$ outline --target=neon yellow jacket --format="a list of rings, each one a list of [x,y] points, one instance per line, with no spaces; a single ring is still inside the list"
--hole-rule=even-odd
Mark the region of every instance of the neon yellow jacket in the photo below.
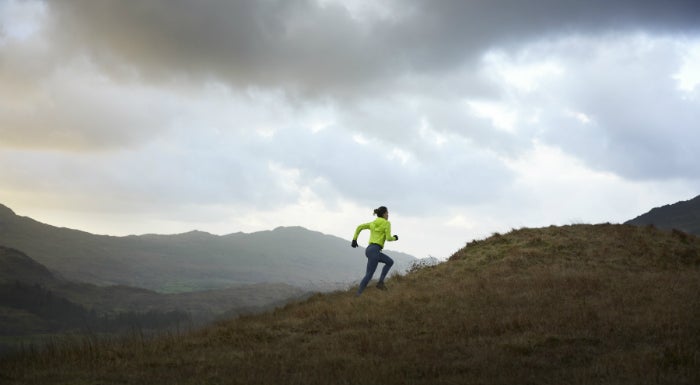
[[[373,222],[362,224],[357,227],[352,240],[357,240],[358,237],[361,231],[366,229],[370,229],[370,235],[369,244],[374,243],[380,245],[383,249],[385,241],[395,241],[395,237],[391,235],[391,223],[387,220],[381,217],[377,217]]]

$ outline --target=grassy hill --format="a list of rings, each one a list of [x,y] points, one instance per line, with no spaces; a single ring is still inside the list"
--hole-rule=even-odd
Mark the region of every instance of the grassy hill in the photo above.
[[[388,280],[389,291],[369,290],[356,299],[351,291],[321,294],[266,314],[232,319],[193,334],[174,335],[147,342],[139,339],[109,343],[86,343],[76,347],[55,346],[44,353],[29,353],[0,361],[0,382],[11,384],[156,384],[515,384],[700,384],[700,238],[677,231],[669,232],[650,227],[602,224],[515,230],[470,243],[443,263]]]

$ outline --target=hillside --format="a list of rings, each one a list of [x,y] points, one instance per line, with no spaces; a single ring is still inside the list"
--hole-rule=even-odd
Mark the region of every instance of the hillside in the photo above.
[[[32,285],[36,284],[43,285],[51,285],[56,284],[60,281],[44,266],[35,261],[20,251],[0,245],[0,284],[16,282],[21,282]]]
[[[312,231],[299,227],[281,227],[271,231],[263,231],[249,234],[239,233],[220,236],[198,231],[175,235],[148,235],[120,237],[96,235],[85,232],[43,224],[30,218],[18,216],[10,209],[0,205],[0,245],[22,250],[37,261],[66,279],[100,285],[127,285],[168,293],[217,289],[244,284],[281,283],[315,290],[346,285],[360,278],[366,266],[363,250],[349,248],[349,240]],[[391,252],[398,270],[408,267],[414,258],[406,254]],[[350,236],[354,229],[348,229]]]
[[[154,383],[205,384],[573,384],[602,383],[627,384],[700,384],[700,239],[681,232],[668,232],[649,227],[602,224],[515,230],[470,243],[443,263],[388,280],[389,291],[369,290],[356,299],[352,290],[320,295],[266,314],[233,319],[193,334],[175,335],[148,343],[138,340],[99,345],[87,343],[74,348],[58,346],[42,354],[30,353],[0,362],[1,380],[9,384],[66,383],[77,384],[150,384]]]
[[[163,294],[144,289],[122,286],[101,287],[90,284],[72,282],[55,276],[45,267],[18,250],[0,246],[0,353],[12,350],[30,340],[37,342],[69,333],[101,332],[115,335],[132,331],[135,326],[144,331],[153,331],[176,327],[188,327],[210,322],[216,318],[261,311],[307,295],[302,289],[284,284],[263,284],[241,285],[224,289],[172,294]]]
[[[91,284],[75,282],[56,277],[44,266],[35,261],[21,251],[0,246],[0,287],[21,285],[25,287],[38,286],[57,297],[64,298],[99,314],[110,314],[122,311],[133,312],[145,312],[154,311],[163,312],[176,310],[186,312],[198,320],[210,320],[225,313],[246,313],[256,308],[264,308],[284,302],[288,299],[302,297],[307,293],[298,287],[280,283],[265,283],[233,286],[228,288],[193,292],[164,294],[145,289],[126,286],[98,286]]]
[[[700,195],[695,198],[660,207],[654,208],[648,212],[626,222],[628,224],[641,226],[648,225],[652,225],[664,229],[677,229],[691,234],[700,235]]]

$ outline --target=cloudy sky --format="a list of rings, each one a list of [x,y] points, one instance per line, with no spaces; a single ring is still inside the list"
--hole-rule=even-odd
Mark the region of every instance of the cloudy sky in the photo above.
[[[658,206],[700,195],[700,6],[696,1],[448,0],[270,0],[242,1],[0,0],[0,202],[18,213],[50,224],[105,234],[177,233],[197,229],[217,234],[259,231],[292,224],[350,239],[357,224],[371,220],[374,207],[388,205],[394,232],[402,238],[388,249],[444,259],[471,240],[516,228],[579,223],[622,222]]]

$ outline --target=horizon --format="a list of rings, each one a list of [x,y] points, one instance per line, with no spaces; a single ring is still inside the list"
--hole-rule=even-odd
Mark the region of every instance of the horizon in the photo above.
[[[346,239],[334,234],[325,233],[321,231],[297,225],[277,226],[273,228],[247,232],[241,231],[226,233],[213,233],[199,229],[193,229],[182,232],[170,233],[149,232],[145,233],[113,234],[92,232],[86,229],[81,229],[57,225],[56,224],[42,221],[36,218],[18,213],[10,207],[0,202],[0,207],[6,208],[16,216],[22,218],[26,218],[48,226],[83,232],[96,236],[102,236],[122,238],[130,237],[153,236],[175,236],[193,233],[201,233],[217,237],[224,237],[234,235],[248,235],[265,232],[273,232],[282,229],[295,229],[295,228],[314,233],[318,233],[324,236],[331,236],[337,238]],[[411,254],[400,251],[387,248],[388,252],[397,252],[410,255],[418,259],[428,258],[433,256],[418,257]],[[365,245],[360,244],[360,247],[365,247]]]
[[[346,239],[344,237],[332,234],[298,225],[277,226],[273,228],[258,230],[247,232],[243,231],[239,231],[227,233],[213,233],[199,229],[191,229],[186,231],[173,233],[166,233],[150,232],[144,233],[114,234],[98,233],[84,229],[80,229],[62,226],[58,226],[52,223],[44,222],[32,217],[19,214],[10,207],[1,203],[0,207],[4,207],[16,216],[26,218],[37,221],[45,225],[72,230],[82,231],[95,236],[105,236],[123,238],[127,237],[156,236],[174,236],[183,235],[191,233],[201,233],[217,237],[223,237],[240,234],[247,235],[265,232],[273,232],[282,229],[289,229],[298,228],[306,231],[318,233],[324,236],[330,236],[342,239]],[[687,202],[694,199],[700,198],[700,195],[688,199],[670,203],[651,208],[645,212],[638,215],[623,222],[609,222],[587,223],[591,225],[602,224],[608,224],[621,225],[625,222],[630,221],[651,213],[655,210],[681,203]],[[458,253],[462,248],[457,249],[449,255],[442,257],[429,254],[425,256],[417,256],[406,252],[395,250],[388,247],[392,244],[388,242],[386,250],[390,252],[397,252],[409,255],[419,260],[426,259],[435,258],[441,261],[445,261],[453,255]],[[500,232],[495,231],[479,238],[475,238],[464,241],[465,245],[475,240],[483,240],[488,238],[494,234]],[[515,230],[543,228],[551,225],[543,225],[545,226],[534,227],[524,226],[517,229],[515,228],[508,229],[502,232],[506,233]],[[567,224],[554,226],[560,226],[584,224],[580,222],[573,222]],[[360,243],[361,248],[366,246]],[[362,241],[362,238],[357,239]]]
[[[388,206],[393,230],[401,238],[386,247],[418,257],[447,258],[470,241],[512,229],[578,223],[622,223],[657,207],[688,199],[700,194],[700,7],[688,1],[640,2],[629,0],[587,3],[546,1],[530,6],[514,0],[480,3],[466,2],[327,0],[174,3],[158,0],[143,8],[139,2],[69,0],[0,0],[0,183],[0,201],[25,216],[60,227],[115,236],[182,233],[196,229],[213,234],[250,233],[282,226],[297,226],[350,240],[357,225],[371,221],[374,207]]]

